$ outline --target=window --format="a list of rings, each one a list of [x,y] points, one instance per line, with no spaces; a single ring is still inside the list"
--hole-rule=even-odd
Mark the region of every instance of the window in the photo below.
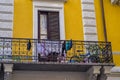
[[[57,12],[53,11],[55,12],[51,11],[38,11],[38,39],[43,39],[56,40],[60,40],[60,36],[59,21],[59,12],[55,11]]]

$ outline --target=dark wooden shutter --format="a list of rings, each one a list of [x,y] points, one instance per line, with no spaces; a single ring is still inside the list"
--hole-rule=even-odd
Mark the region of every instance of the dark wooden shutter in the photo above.
[[[59,23],[59,12],[48,12],[48,39],[53,40],[60,40],[60,36]]]

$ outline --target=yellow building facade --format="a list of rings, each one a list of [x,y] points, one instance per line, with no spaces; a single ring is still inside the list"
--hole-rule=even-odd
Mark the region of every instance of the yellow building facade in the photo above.
[[[33,38],[33,23],[34,25],[33,18],[33,12],[34,8],[33,7],[33,2],[36,0],[14,0],[14,14],[13,37],[16,38]],[[82,1],[80,0],[69,0],[65,2],[60,1],[64,4],[64,16],[65,34],[65,39],[82,40],[84,40],[84,31],[83,27],[82,10]],[[109,40],[112,44],[112,48],[114,56],[114,63],[118,66],[120,66],[120,62],[119,64],[120,58],[120,47],[119,43],[120,39],[119,28],[120,22],[119,24],[120,10],[119,12],[120,7],[116,5],[112,5],[110,1],[111,0],[103,0],[104,6],[104,11],[106,26],[107,36],[108,42]],[[100,0],[94,0],[95,15],[96,19],[96,26],[98,38],[98,41],[105,41],[104,36],[104,30],[103,25],[102,14]]]
[[[86,80],[90,80],[102,78],[106,78],[100,80],[118,80],[120,77],[120,44],[119,46],[120,38],[119,30],[120,20],[120,0],[0,0],[0,69],[0,80],[8,79],[11,80],[31,80],[35,79],[37,80],[41,79],[46,80],[50,79],[51,80],[57,79],[58,80]]]

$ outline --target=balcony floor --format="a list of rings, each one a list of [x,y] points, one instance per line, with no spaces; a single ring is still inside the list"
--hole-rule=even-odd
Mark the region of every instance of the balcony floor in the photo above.
[[[2,62],[0,63],[9,64],[14,64],[13,69],[14,70],[19,70],[34,71],[68,71],[81,72],[85,72],[90,68],[93,66],[114,66],[114,64],[110,63],[66,63],[52,62]]]

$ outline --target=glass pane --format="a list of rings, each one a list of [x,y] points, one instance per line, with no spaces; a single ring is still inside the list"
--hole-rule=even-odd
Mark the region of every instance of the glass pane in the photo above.
[[[47,15],[43,14],[41,14],[40,17],[40,34],[47,34]]]
[[[45,36],[41,36],[41,39],[47,39],[47,35]]]

